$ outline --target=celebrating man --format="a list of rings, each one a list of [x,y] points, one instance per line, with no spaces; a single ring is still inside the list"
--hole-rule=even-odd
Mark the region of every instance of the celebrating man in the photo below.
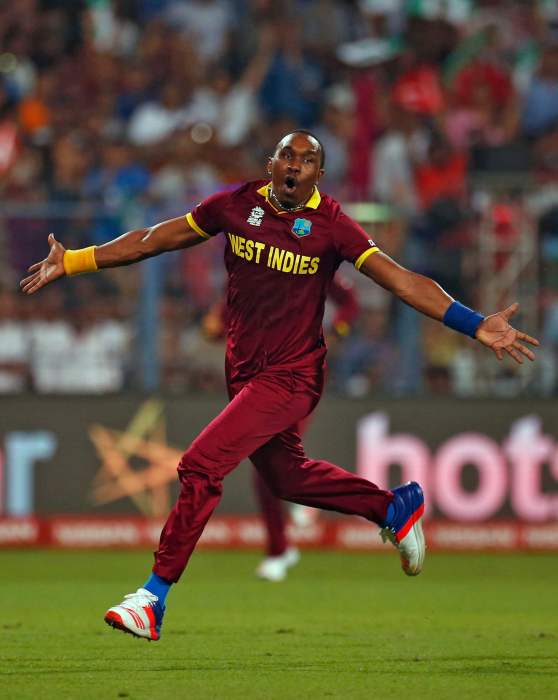
[[[538,341],[508,324],[517,304],[487,318],[455,301],[431,279],[407,270],[382,253],[359,225],[344,214],[338,202],[318,191],[325,155],[321,143],[310,133],[300,129],[281,139],[267,165],[271,181],[250,182],[235,190],[212,195],[184,216],[130,232],[105,244],[74,251],[65,249],[50,233],[48,258],[29,267],[30,275],[20,283],[28,295],[60,277],[134,263],[163,252],[192,247],[222,232],[226,239],[225,264],[228,272],[226,373],[230,402],[187,448],[178,467],[182,491],[163,529],[153,569],[145,585],[106,612],[106,623],[142,638],[159,639],[167,591],[180,577],[209,518],[221,498],[223,478],[248,456],[275,495],[308,506],[361,516],[378,525],[399,551],[403,571],[412,576],[421,572],[425,551],[422,523],[424,500],[420,486],[413,481],[390,492],[329,462],[307,458],[300,439],[299,424],[315,407],[322,391],[326,350],[322,329],[325,298],[336,269],[345,260],[415,309],[481,342],[501,360],[506,353],[518,362],[535,356],[521,341],[538,345]]]

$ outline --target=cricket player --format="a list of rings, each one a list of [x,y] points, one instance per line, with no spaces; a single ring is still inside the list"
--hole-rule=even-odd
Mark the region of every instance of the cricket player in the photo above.
[[[326,294],[337,267],[345,261],[419,311],[479,341],[501,360],[507,354],[518,363],[535,356],[525,344],[538,345],[538,341],[509,325],[518,304],[486,317],[454,300],[431,279],[403,268],[380,250],[359,225],[348,217],[334,199],[320,193],[317,186],[324,171],[324,150],[317,137],[301,129],[282,137],[267,164],[269,178],[210,196],[185,216],[127,233],[103,245],[68,251],[50,233],[48,257],[29,268],[30,275],[20,282],[23,291],[30,295],[60,277],[130,264],[162,253],[198,245],[218,234],[227,240],[224,258],[229,278],[226,296],[228,326],[225,368],[230,403],[194,440],[181,459],[177,469],[182,489],[163,529],[151,574],[143,586],[105,613],[107,624],[139,637],[159,640],[168,591],[179,579],[208,520],[221,498],[223,478],[248,456],[277,497],[309,506],[360,516],[380,526],[384,539],[389,539],[398,550],[403,571],[412,577],[420,573],[426,553],[422,525],[425,497],[416,481],[388,491],[327,461],[310,459],[303,450],[298,424],[313,411],[322,394],[326,348],[321,328]]]

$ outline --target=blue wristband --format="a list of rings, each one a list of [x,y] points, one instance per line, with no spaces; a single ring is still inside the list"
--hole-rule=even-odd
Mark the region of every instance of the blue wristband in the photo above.
[[[444,325],[462,333],[470,336],[474,338],[479,325],[484,319],[483,315],[467,307],[459,302],[454,301],[447,310],[443,318]]]

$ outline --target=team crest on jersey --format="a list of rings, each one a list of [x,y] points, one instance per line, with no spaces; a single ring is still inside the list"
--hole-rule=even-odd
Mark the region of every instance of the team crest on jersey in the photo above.
[[[264,214],[264,210],[258,206],[253,208],[250,214],[247,219],[248,223],[254,226],[261,226],[262,221]]]
[[[302,237],[306,236],[310,234],[312,225],[311,221],[301,218],[297,218],[293,225],[292,230],[298,237]]]

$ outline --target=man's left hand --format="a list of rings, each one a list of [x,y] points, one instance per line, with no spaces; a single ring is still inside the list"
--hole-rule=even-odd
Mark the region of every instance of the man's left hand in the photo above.
[[[509,320],[519,308],[519,304],[515,303],[504,310],[486,317],[479,326],[476,332],[476,339],[494,352],[499,360],[503,359],[505,353],[509,354],[519,364],[523,364],[523,356],[532,361],[535,359],[535,354],[520,341],[539,347],[539,341],[523,332],[515,329],[510,325]]]

